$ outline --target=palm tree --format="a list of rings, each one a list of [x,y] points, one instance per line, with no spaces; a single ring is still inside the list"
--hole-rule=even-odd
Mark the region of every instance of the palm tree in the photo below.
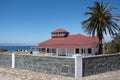
[[[87,8],[91,11],[83,13],[86,15],[89,15],[89,18],[86,20],[82,22],[82,24],[84,31],[88,33],[88,34],[93,36],[97,36],[99,40],[98,47],[98,54],[102,54],[103,50],[102,46],[103,46],[102,40],[104,37],[104,32],[105,34],[109,33],[111,36],[118,32],[119,29],[120,31],[120,28],[117,23],[119,20],[120,22],[120,16],[118,15],[112,14],[111,11],[112,11],[116,8],[111,7],[109,4],[110,3],[105,3],[101,2],[101,3],[97,1],[96,2],[95,0],[94,5],[93,7],[89,7]]]

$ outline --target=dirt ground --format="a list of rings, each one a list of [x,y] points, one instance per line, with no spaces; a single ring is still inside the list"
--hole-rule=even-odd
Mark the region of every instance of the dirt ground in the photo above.
[[[0,67],[0,80],[120,80],[120,70],[108,72],[100,74],[89,76],[82,78],[77,79],[69,77],[65,77],[57,75],[46,74],[44,73],[36,72],[25,70],[14,69],[10,68],[6,68]]]

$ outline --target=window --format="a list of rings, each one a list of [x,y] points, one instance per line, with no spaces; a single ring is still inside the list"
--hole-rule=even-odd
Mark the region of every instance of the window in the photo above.
[[[48,47],[47,49],[47,53],[50,53],[50,49]]]
[[[56,49],[54,47],[51,52],[54,53],[56,53]]]
[[[47,48],[47,53],[56,53],[56,49],[54,48],[50,49],[52,48]]]
[[[92,52],[91,48],[88,48],[88,54],[91,54]]]
[[[79,54],[79,48],[76,48],[76,54]]]
[[[84,53],[83,50],[84,49],[81,49],[82,55]]]
[[[41,48],[41,52],[45,52],[45,48]]]

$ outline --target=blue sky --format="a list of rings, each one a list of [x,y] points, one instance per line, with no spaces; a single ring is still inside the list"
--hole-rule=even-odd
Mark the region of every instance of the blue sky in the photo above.
[[[83,32],[81,22],[86,19],[87,19],[87,16],[83,15],[84,12],[88,11],[87,7],[89,6],[93,6],[93,1],[95,0],[0,0],[0,44],[32,44],[30,43],[35,44],[50,38],[50,32],[58,28],[63,28],[70,32],[71,34],[75,34],[82,33],[80,34],[85,34],[87,33]],[[114,13],[120,14],[120,0],[103,0],[104,2],[108,2],[114,7],[118,9],[113,11],[115,12]]]

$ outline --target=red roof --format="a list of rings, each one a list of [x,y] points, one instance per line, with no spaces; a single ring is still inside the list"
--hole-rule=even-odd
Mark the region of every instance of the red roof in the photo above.
[[[55,30],[51,32],[53,33],[60,32],[67,32],[67,33],[69,32],[62,28],[58,29]]]
[[[44,41],[38,44],[40,45],[36,46],[38,48],[90,48],[95,47],[99,40],[98,41],[98,37],[94,37],[86,36],[80,34],[77,34],[73,35],[68,35],[67,37],[59,38],[52,38],[48,40]]]

